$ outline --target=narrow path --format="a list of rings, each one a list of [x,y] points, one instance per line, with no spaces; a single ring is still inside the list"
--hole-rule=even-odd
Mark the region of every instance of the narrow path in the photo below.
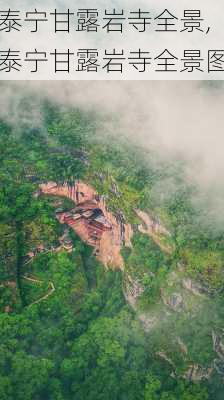
[[[46,294],[37,300],[28,305],[28,307],[33,306],[31,305],[37,304],[44,300],[45,300],[55,291],[55,287],[53,282],[51,280],[49,283],[50,288],[47,294]],[[37,278],[26,277],[28,276],[22,276],[22,279],[24,279],[31,282],[40,284],[44,283],[44,281],[36,279]]]

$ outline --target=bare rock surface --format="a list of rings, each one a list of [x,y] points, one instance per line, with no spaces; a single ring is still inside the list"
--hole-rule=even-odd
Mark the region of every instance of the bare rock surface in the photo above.
[[[67,183],[59,184],[52,182],[44,183],[40,185],[40,193],[44,193],[49,195],[60,196],[68,198],[74,202],[75,208],[67,212],[58,212],[57,217],[60,222],[69,225],[80,237],[84,241],[95,248],[95,253],[98,259],[107,267],[124,269],[124,262],[120,252],[123,246],[131,247],[131,239],[133,235],[133,229],[131,225],[126,223],[122,213],[118,211],[116,215],[110,212],[106,204],[105,196],[99,196],[92,186],[80,181],[76,181],[73,185]],[[143,223],[138,228],[139,231],[152,237],[155,242],[165,252],[169,253],[173,250],[162,243],[159,237],[160,234],[169,236],[169,232],[158,222],[156,222],[146,213],[139,210],[134,210]],[[113,190],[119,191],[117,187],[114,183]]]

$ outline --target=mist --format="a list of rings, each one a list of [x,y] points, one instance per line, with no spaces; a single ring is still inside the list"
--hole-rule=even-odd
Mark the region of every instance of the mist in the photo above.
[[[5,82],[0,93],[0,116],[17,125],[22,121],[35,126],[41,125],[40,98],[47,98],[63,106],[67,106],[98,114],[99,118],[98,135],[109,134],[125,135],[135,145],[141,146],[145,150],[155,149],[161,157],[172,160],[180,158],[186,162],[186,173],[187,179],[201,187],[200,200],[197,195],[193,200],[197,204],[202,204],[206,200],[209,213],[221,226],[224,221],[223,202],[224,189],[223,185],[224,165],[223,149],[224,145],[223,127],[224,117],[223,109],[224,99],[224,90],[221,82],[215,85],[211,82],[191,81],[125,81],[82,81],[58,82],[25,81],[21,82]],[[21,113],[21,106],[25,94],[32,94],[27,105],[27,113]]]

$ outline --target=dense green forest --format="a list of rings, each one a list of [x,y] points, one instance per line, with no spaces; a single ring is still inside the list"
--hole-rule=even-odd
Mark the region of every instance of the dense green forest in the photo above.
[[[165,160],[153,151],[149,152],[130,143],[128,139],[98,132],[99,116],[76,109],[63,108],[43,99],[37,99],[33,106],[39,109],[40,121],[30,121],[27,115],[15,124],[1,119],[0,124],[0,369],[0,400],[7,400],[181,400],[222,400],[224,393],[224,356],[216,354],[212,340],[212,332],[223,336],[224,322],[224,231],[215,228],[215,222],[207,218],[206,204],[196,208],[191,200],[200,189],[185,179],[185,166],[182,160]],[[78,178],[92,185],[98,193],[106,196],[108,207],[112,212],[121,211],[127,221],[134,226],[139,222],[134,210],[138,208],[154,215],[165,224],[170,233],[168,238],[160,238],[174,250],[167,255],[150,237],[136,231],[132,240],[132,248],[123,248],[122,253],[125,263],[124,271],[107,270],[93,255],[92,248],[81,241],[73,231],[68,231],[74,248],[70,253],[63,250],[56,253],[50,249],[57,247],[59,237],[66,228],[54,217],[58,199],[36,194],[40,183],[49,181],[73,183]],[[134,307],[129,304],[125,295],[127,275],[145,288]],[[192,364],[211,371],[208,379],[190,380],[183,376]],[[183,288],[183,279],[197,283],[204,293],[197,295]],[[180,309],[176,310],[166,307],[166,300],[175,295],[181,297]],[[35,256],[31,262],[26,262],[26,255],[41,244],[47,250]],[[19,105],[21,116],[30,108],[30,94],[26,94]],[[145,329],[141,316],[156,321],[151,330]],[[119,187],[119,197],[110,190],[113,183]],[[69,200],[62,199],[64,209],[70,207]]]

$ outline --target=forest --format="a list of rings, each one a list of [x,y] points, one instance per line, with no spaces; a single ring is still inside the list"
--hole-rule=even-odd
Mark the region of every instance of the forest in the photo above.
[[[38,98],[34,106],[40,109],[41,123],[22,118],[15,123],[2,119],[0,123],[0,354],[0,400],[218,400],[222,400],[224,392],[224,231],[215,228],[213,219],[208,220],[205,204],[196,208],[191,199],[200,189],[185,179],[185,165],[182,159],[164,159],[152,149],[150,152],[130,142],[127,138],[104,134],[98,135],[99,115],[70,107],[62,107],[44,98]],[[72,229],[60,224],[55,215],[55,209],[70,210],[73,206],[69,200],[39,193],[40,184],[50,182],[74,184],[78,179],[94,187],[98,194],[105,196],[109,210],[114,214],[119,211],[133,228],[132,247],[122,247],[123,269],[106,268],[94,255],[92,247],[85,243]],[[159,242],[136,229],[139,219],[135,209],[146,211],[167,228],[169,235],[159,237]],[[130,281],[141,287],[141,293],[133,303],[128,301]],[[20,105],[22,116],[29,110],[31,93],[25,93]],[[59,249],[59,239],[66,232],[73,250]],[[120,193],[111,190],[114,184]],[[163,251],[167,246],[171,251]]]

